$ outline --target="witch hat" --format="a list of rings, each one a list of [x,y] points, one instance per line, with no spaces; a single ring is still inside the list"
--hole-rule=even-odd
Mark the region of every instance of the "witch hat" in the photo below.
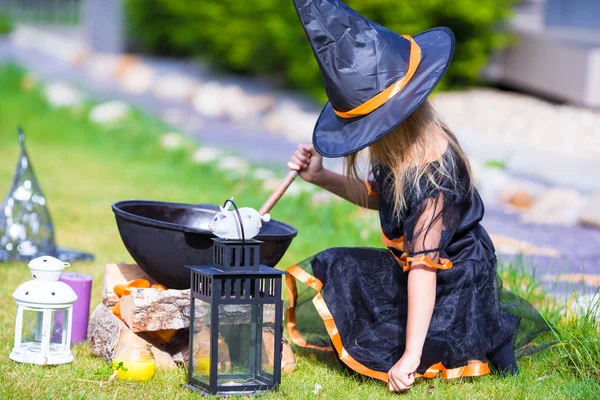
[[[94,260],[94,255],[56,246],[54,228],[45,197],[35,176],[25,145],[25,136],[20,126],[18,127],[18,137],[21,148],[21,152],[14,175],[12,185],[0,208],[0,262],[19,261],[27,261],[45,255],[53,256],[68,262],[79,260]]]
[[[454,53],[454,35],[450,29],[443,27],[434,28],[411,37],[407,35],[400,35],[365,18],[339,0],[293,0],[295,7],[320,69],[329,101],[321,112],[314,129],[313,143],[317,152],[326,157],[342,157],[359,151],[385,136],[411,114],[431,93],[446,71]]]

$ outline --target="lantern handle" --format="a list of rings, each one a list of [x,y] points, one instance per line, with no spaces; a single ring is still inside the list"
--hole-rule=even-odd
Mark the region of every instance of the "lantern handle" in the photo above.
[[[225,208],[228,202],[232,204],[234,208],[238,218],[238,222],[241,230],[242,240],[242,246],[244,246],[246,242],[245,239],[245,235],[242,218],[238,208],[234,201],[231,199],[229,199],[224,202],[223,208]]]

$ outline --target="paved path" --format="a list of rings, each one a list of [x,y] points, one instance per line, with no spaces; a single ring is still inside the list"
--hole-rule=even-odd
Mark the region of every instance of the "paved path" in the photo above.
[[[281,137],[268,133],[260,129],[242,128],[224,120],[202,118],[202,122],[190,105],[175,105],[150,95],[132,95],[121,92],[115,82],[96,82],[90,79],[82,69],[75,68],[47,55],[13,46],[8,40],[0,38],[0,62],[12,61],[21,65],[43,80],[77,83],[95,98],[108,100],[121,99],[160,119],[167,110],[177,108],[184,116],[176,128],[197,139],[204,145],[218,147],[243,155],[248,161],[276,168],[282,168],[297,145]],[[582,274],[600,276],[600,231],[592,228],[521,224],[517,215],[511,215],[497,209],[487,209],[484,225],[489,232],[528,242],[539,247],[552,247],[560,253],[560,258],[533,256],[525,256],[525,266],[533,269],[545,288],[561,299],[568,297],[574,287],[570,284],[547,281],[542,278],[550,274]],[[186,62],[170,60],[147,60],[157,73],[181,72],[202,77],[206,72]],[[248,79],[225,77],[221,79],[238,84],[246,90],[271,91],[273,87]],[[592,293],[598,286],[577,284],[576,289],[581,293]],[[278,97],[300,101],[304,99],[292,94],[284,93]],[[339,162],[329,165],[339,168]],[[504,259],[515,258],[501,255]]]

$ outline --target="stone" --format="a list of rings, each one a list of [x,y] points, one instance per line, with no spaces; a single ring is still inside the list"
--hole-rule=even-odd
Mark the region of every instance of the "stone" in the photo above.
[[[538,247],[528,242],[501,235],[491,234],[490,237],[498,253],[510,255],[533,255],[551,257],[556,258],[560,257],[560,253],[556,249],[548,247]]]
[[[176,74],[168,74],[158,78],[153,89],[153,94],[158,98],[162,100],[174,102],[180,102],[182,103],[191,101],[195,90],[199,87],[200,83],[197,79],[183,75],[174,73]]]
[[[521,215],[523,223],[551,224],[568,226],[572,226],[577,223],[579,210],[581,206],[582,200],[580,195],[576,190],[557,188],[552,188],[543,193],[535,203],[531,209]]]
[[[592,196],[588,199],[580,210],[578,214],[578,219],[580,223],[590,226],[600,228],[600,195],[596,195]]]
[[[183,146],[185,139],[180,133],[172,132],[168,132],[161,136],[160,141],[162,147],[168,150],[174,150],[179,148]]]
[[[311,142],[314,127],[319,115],[319,112],[306,111],[302,109],[295,103],[288,101],[284,101],[273,109],[264,117],[263,122],[264,127],[269,131],[276,134],[281,135],[295,142],[307,143]]]
[[[119,296],[114,293],[114,288],[116,285],[123,284],[136,279],[146,279],[152,284],[158,283],[151,278],[136,264],[131,264],[121,263],[119,264],[106,264],[101,296],[102,294],[103,303],[107,306],[113,306],[119,301]]]
[[[88,74],[94,81],[101,82],[112,80],[116,73],[119,62],[119,58],[117,54],[103,53],[95,53],[90,56],[86,65],[86,69]]]
[[[513,195],[508,198],[508,204],[509,204],[521,210],[528,210],[533,206],[535,199],[531,194],[523,190],[517,190]]]
[[[239,157],[233,156],[226,156],[218,160],[218,165],[220,169],[232,172],[236,175],[246,174],[249,170],[249,165],[246,161]]]
[[[51,83],[47,85],[44,91],[47,100],[50,105],[55,108],[68,107],[70,108],[80,106],[83,102],[83,97],[80,92],[76,90],[71,86],[66,83]]]
[[[227,107],[224,101],[223,94],[223,86],[215,82],[209,82],[209,83],[202,85],[197,89],[195,90],[192,101],[193,108],[201,115],[212,118],[220,118],[226,116],[227,112]]]
[[[262,180],[274,179],[276,178],[276,174],[271,170],[264,168],[258,168],[253,171],[251,175],[253,179]]]
[[[202,147],[195,151],[192,157],[194,162],[201,164],[204,164],[212,162],[219,158],[222,153],[221,151],[215,148],[207,147]]]
[[[139,62],[138,62],[125,69],[119,80],[120,87],[125,93],[136,94],[143,94],[149,92],[153,85],[155,80],[155,73],[152,68]]]
[[[130,329],[134,332],[140,332],[166,330],[177,330],[189,327],[190,309],[190,290],[176,290],[172,289],[160,291],[153,288],[130,288],[131,294],[121,298],[120,309],[121,316]]]
[[[92,108],[90,111],[89,117],[91,121],[97,124],[112,124],[120,121],[128,116],[131,107],[126,103],[121,101],[110,101],[98,105]]]
[[[505,171],[497,168],[482,167],[476,170],[478,175],[475,175],[475,182],[478,190],[485,203],[493,204],[497,204],[502,197],[500,192],[504,189],[511,188],[510,194],[512,195],[512,187],[510,184],[510,177]]]
[[[542,277],[542,281],[550,283],[567,282],[576,284],[583,283],[586,285],[593,287],[600,287],[600,275],[587,274],[577,273],[570,273],[566,274],[546,274]]]
[[[250,100],[243,91],[242,88],[236,85],[230,85],[225,88],[222,93],[225,112],[228,118],[235,122],[241,122],[250,118],[253,113],[253,111],[250,106]]]

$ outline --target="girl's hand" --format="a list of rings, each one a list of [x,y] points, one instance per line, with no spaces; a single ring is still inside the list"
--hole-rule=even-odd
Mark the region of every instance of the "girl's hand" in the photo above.
[[[312,145],[300,144],[288,163],[287,165],[289,169],[299,171],[299,176],[307,182],[315,183],[316,179],[323,170],[322,161],[322,156],[318,154]]]
[[[401,359],[388,371],[388,389],[395,392],[404,391],[410,389],[415,380],[415,372],[420,363],[420,357],[416,357],[405,352]]]

